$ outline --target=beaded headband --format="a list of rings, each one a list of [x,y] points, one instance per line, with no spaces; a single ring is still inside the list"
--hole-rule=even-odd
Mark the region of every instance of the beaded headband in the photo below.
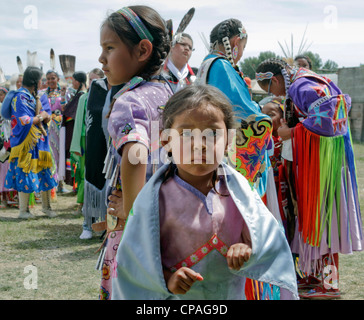
[[[279,106],[279,107],[284,113],[284,107],[285,99],[273,99],[271,102]]]
[[[8,90],[4,87],[0,87],[0,91],[3,91],[4,93],[8,93]]]
[[[263,72],[259,73],[256,73],[256,80],[258,81],[262,81],[267,79],[271,79],[274,75],[273,73],[269,71],[270,72],[261,73]]]
[[[142,40],[145,39],[150,40],[148,41],[153,42],[153,37],[149,31],[136,13],[131,9],[127,7],[125,7],[117,11],[119,13],[124,16],[133,28],[137,33],[138,35]]]

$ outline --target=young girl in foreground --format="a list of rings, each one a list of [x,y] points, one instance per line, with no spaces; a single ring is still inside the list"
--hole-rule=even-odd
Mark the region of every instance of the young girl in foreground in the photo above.
[[[100,292],[100,299],[109,299],[111,295],[111,276],[113,269],[114,259],[120,240],[126,218],[138,193],[153,173],[153,166],[150,159],[153,150],[151,141],[152,121],[160,121],[160,112],[159,107],[165,105],[172,92],[167,82],[159,78],[161,65],[168,54],[170,47],[170,41],[165,22],[154,9],[144,6],[133,6],[120,9],[109,16],[103,24],[101,30],[100,43],[102,47],[102,53],[99,59],[108,81],[113,87],[123,85],[121,89],[112,97],[111,108],[108,123],[108,131],[112,140],[110,166],[115,168],[113,176],[119,176],[117,163],[120,165],[120,182],[122,191],[111,195],[111,201],[121,203],[121,210],[110,210],[116,208],[111,206],[108,211],[107,221],[112,222],[110,215],[116,216],[115,223],[108,224],[108,233],[105,257],[103,261],[103,275]],[[158,140],[155,152],[159,153]]]
[[[219,90],[211,86],[190,86],[174,94],[165,107],[163,114],[164,129],[169,129],[167,137],[162,133],[162,143],[173,162],[165,165],[156,172],[140,192],[133,204],[116,257],[117,265],[117,277],[113,279],[113,299],[244,299],[245,276],[282,287],[280,299],[297,297],[296,277],[289,247],[284,235],[277,222],[265,206],[257,192],[253,191],[247,180],[233,169],[221,163],[228,144],[228,130],[233,128],[234,119],[231,105]]]

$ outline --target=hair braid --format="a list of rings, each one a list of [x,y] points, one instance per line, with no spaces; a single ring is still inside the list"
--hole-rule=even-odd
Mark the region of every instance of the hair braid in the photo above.
[[[163,64],[169,53],[171,45],[171,40],[169,37],[167,27],[164,28],[166,29],[158,31],[158,37],[154,37],[153,46],[153,51],[151,56],[147,64],[142,72],[140,76],[144,79],[148,81],[152,76],[154,74],[159,70],[162,64]]]
[[[153,51],[147,63],[141,72],[137,75],[148,81],[158,71],[168,55],[170,50],[171,40],[169,36],[169,32],[166,21],[152,8],[145,6],[129,6],[129,8],[133,10],[141,20],[153,37]],[[102,26],[107,25],[118,35],[122,42],[126,44],[131,52],[133,47],[140,42],[140,38],[127,20],[122,15],[117,12],[115,12],[107,17]]]
[[[227,20],[223,22],[218,29],[218,38],[221,39],[222,44],[224,45],[225,51],[226,56],[231,64],[234,65],[234,62],[232,58],[232,51],[230,43],[229,21],[230,20]]]
[[[260,63],[256,70],[256,73],[265,73],[269,72],[273,73],[274,77],[276,75],[283,75],[284,78],[286,76],[282,72],[282,70],[286,70],[286,68],[288,65],[286,62],[280,59],[274,58],[269,58],[271,59],[267,59]],[[263,85],[265,85],[269,83],[270,79],[265,79],[260,81]]]
[[[211,50],[215,50],[218,44],[222,44],[224,47],[226,56],[229,61],[235,68],[235,64],[232,55],[232,51],[230,41],[234,36],[239,35],[240,31],[239,29],[243,27],[241,22],[237,19],[228,19],[223,21],[214,27],[210,35]]]
[[[34,86],[34,90],[33,95],[36,100],[38,97],[38,82],[36,82]]]

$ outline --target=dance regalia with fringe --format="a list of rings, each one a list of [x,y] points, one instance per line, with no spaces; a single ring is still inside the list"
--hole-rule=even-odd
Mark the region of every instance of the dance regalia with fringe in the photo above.
[[[271,284],[282,289],[273,293],[275,299],[297,299],[297,284],[291,252],[282,229],[263,203],[256,191],[252,189],[246,179],[227,165],[222,165],[220,179],[217,186],[225,196],[220,196],[212,190],[206,197],[176,175],[165,181],[165,172],[169,168],[168,164],[158,170],[145,185],[138,195],[130,212],[117,253],[114,271],[112,299],[135,300],[162,300],[166,299],[209,300],[235,300],[244,299],[244,285],[246,277]],[[163,267],[168,268],[173,272],[182,266],[186,266],[201,274],[204,280],[195,282],[186,294],[172,294],[168,289],[163,273]],[[251,242],[252,252],[249,260],[238,270],[230,270],[227,265],[226,256],[227,250],[232,244],[245,241]],[[170,193],[176,194],[172,198],[168,197]]]
[[[10,138],[11,150],[9,159],[10,165],[6,178],[5,187],[9,189],[14,189],[20,192],[28,193],[45,191],[50,190],[57,185],[51,173],[52,159],[49,144],[48,136],[43,136],[38,126],[33,125],[33,120],[35,116],[36,102],[32,94],[26,88],[20,88],[15,94],[11,102],[11,124],[12,130]],[[41,96],[42,109],[50,114],[50,108],[45,95]],[[47,129],[47,124],[43,126]]]
[[[141,143],[147,148],[149,153],[146,176],[147,182],[159,165],[163,164],[159,158],[161,149],[159,142],[159,131],[161,128],[161,111],[160,107],[164,106],[173,93],[168,83],[164,82],[148,82],[139,77],[134,77],[120,89],[117,93],[113,95],[114,105],[108,123],[108,130],[111,140],[109,151],[105,161],[108,168],[106,174],[108,187],[107,188],[107,196],[111,193],[113,187],[111,183],[117,171],[117,164],[120,164],[122,156],[122,149],[128,142]],[[111,279],[117,249],[123,232],[118,218],[118,221],[114,229],[108,229],[107,238],[104,249],[104,253],[102,269],[102,278],[100,292],[100,299],[109,300],[112,292]],[[117,184],[121,187],[121,181]],[[154,160],[158,160],[156,164]]]
[[[0,134],[3,146],[4,147],[0,148],[2,152],[6,152],[7,156],[5,155],[0,161],[0,189],[1,197],[0,199],[1,207],[12,206],[17,206],[18,202],[17,197],[17,192],[14,190],[10,190],[5,187],[5,180],[9,167],[9,163],[8,159],[10,147],[10,135],[11,129],[10,120],[7,120],[0,115]],[[1,102],[0,107],[1,109]]]
[[[75,166],[75,184],[77,191],[77,203],[82,204],[84,203],[84,186],[85,164],[86,135],[86,129],[85,120],[86,110],[88,98],[88,93],[81,96],[78,102],[77,110],[75,118],[75,122],[74,127],[70,148],[71,158],[71,166]]]
[[[351,98],[345,94],[331,81],[316,74],[311,71],[301,68],[292,72],[288,95],[294,104],[300,122],[292,131],[293,167],[298,209],[298,213],[296,238],[291,245],[293,253],[299,253],[300,267],[304,273],[311,274],[315,269],[320,268],[321,258],[325,255],[333,255],[339,253],[347,254],[363,250],[363,239],[361,215],[358,194],[358,189],[348,116],[351,106]]]
[[[105,219],[106,210],[105,185],[106,180],[105,175],[102,171],[107,150],[106,139],[103,128],[103,122],[107,120],[103,111],[108,108],[105,103],[108,92],[108,85],[106,79],[97,79],[91,82],[88,94],[85,108],[78,111],[83,122],[80,143],[77,150],[76,146],[73,151],[82,151],[82,131],[85,135],[84,143],[85,141],[84,158],[85,164],[84,171],[84,192],[83,213],[86,225],[90,228],[92,224],[95,220],[101,221]]]
[[[72,140],[75,120],[78,103],[81,96],[85,94],[85,91],[80,91],[76,93],[66,105],[64,108],[62,124],[65,128],[65,150],[66,172],[64,181],[69,185],[74,187],[75,165],[71,163],[71,157],[70,148]]]

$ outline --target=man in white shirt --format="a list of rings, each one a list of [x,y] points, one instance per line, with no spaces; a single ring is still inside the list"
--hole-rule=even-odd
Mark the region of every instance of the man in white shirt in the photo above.
[[[176,92],[184,87],[189,84],[193,83],[196,77],[192,69],[188,64],[188,62],[192,54],[193,48],[193,42],[192,38],[189,34],[185,33],[178,33],[173,37],[172,46],[170,53],[164,65],[163,70],[163,74],[167,79],[170,83],[174,92]]]

